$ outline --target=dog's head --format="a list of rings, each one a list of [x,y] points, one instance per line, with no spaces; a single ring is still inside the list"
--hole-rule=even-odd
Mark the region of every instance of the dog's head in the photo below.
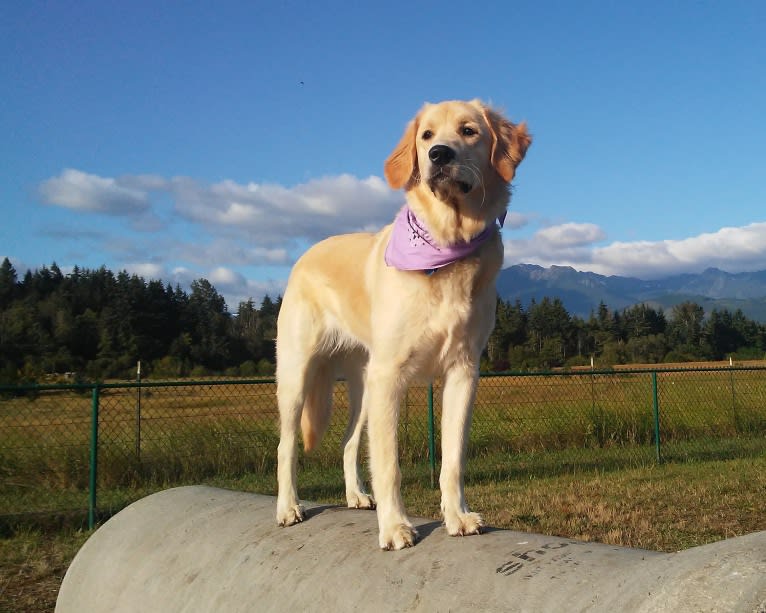
[[[385,163],[385,176],[392,189],[406,189],[409,205],[426,225],[437,243],[446,245],[470,240],[505,212],[510,196],[509,185],[531,142],[525,123],[513,124],[499,113],[477,100],[467,102],[453,101],[425,105],[407,127],[399,143]]]
[[[437,104],[426,104],[407,127],[401,140],[385,163],[385,176],[390,186],[395,189],[428,188],[439,200],[453,204],[478,198],[484,203],[488,189],[499,183],[506,187],[513,178],[516,168],[523,158],[531,141],[525,123],[515,125],[478,100],[468,102],[448,101]]]

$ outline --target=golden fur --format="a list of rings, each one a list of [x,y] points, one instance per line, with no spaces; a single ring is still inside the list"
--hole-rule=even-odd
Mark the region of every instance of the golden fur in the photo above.
[[[387,266],[383,256],[391,231],[391,224],[379,232],[334,236],[312,247],[295,264],[286,289],[278,321],[277,374],[281,432],[279,448],[277,520],[280,525],[292,525],[305,517],[296,490],[296,439],[299,422],[307,451],[320,442],[329,422],[333,381],[343,375],[348,381],[351,414],[344,442],[344,471],[348,506],[360,508],[377,508],[381,549],[399,549],[415,543],[417,534],[406,515],[401,497],[396,435],[401,397],[413,378],[443,377],[441,509],[449,535],[477,534],[484,523],[478,514],[469,512],[463,495],[464,451],[478,376],[479,358],[494,324],[496,297],[494,282],[503,260],[502,241],[498,230],[470,256],[427,275],[420,271],[401,271]],[[477,100],[468,102],[452,101],[425,105],[406,128],[403,137],[385,163],[385,176],[392,189],[404,188],[408,205],[439,244],[446,245],[468,240],[495,224],[509,202],[509,184],[530,143],[525,124],[515,125]],[[358,468],[358,451],[362,428],[367,423],[374,499],[364,491]],[[454,161],[436,167],[428,153],[437,143],[454,151]]]

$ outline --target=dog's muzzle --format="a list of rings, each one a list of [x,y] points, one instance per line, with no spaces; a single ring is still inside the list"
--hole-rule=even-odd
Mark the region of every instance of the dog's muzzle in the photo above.
[[[428,152],[428,156],[433,165],[433,170],[428,180],[428,184],[432,191],[443,190],[452,184],[456,185],[462,193],[467,194],[474,188],[471,184],[461,180],[456,176],[459,172],[458,166],[450,165],[455,159],[456,155],[455,150],[446,145],[434,145]]]

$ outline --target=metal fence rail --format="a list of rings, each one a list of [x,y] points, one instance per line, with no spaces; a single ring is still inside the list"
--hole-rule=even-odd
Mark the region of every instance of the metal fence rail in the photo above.
[[[273,379],[0,386],[0,518],[67,511],[82,513],[87,498],[89,526],[95,524],[98,498],[114,490],[146,487],[147,483],[163,486],[219,474],[274,473],[279,420]],[[657,462],[719,459],[766,454],[766,367],[732,367],[728,368],[584,371],[561,373],[500,373],[483,375],[477,392],[468,458],[481,457],[492,461],[475,462],[503,478],[542,464],[560,471],[583,465],[608,468]],[[432,476],[438,462],[442,383],[435,381],[432,388],[412,386],[402,404],[399,431],[400,456],[403,463],[430,463]],[[335,412],[324,443],[314,458],[327,465],[342,466],[340,443],[344,434],[347,403],[344,382],[337,382],[334,393]]]

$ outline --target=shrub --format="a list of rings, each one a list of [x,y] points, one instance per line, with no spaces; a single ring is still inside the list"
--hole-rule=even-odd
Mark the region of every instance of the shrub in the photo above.
[[[586,366],[590,366],[590,358],[583,356],[575,356],[568,359],[565,363],[565,367],[569,368],[576,367]]]
[[[191,378],[199,378],[207,376],[209,373],[207,369],[204,366],[199,365],[192,367],[190,374]]]
[[[182,376],[182,363],[180,359],[174,356],[166,356],[152,363],[152,375],[157,378],[168,379],[176,378]]]
[[[255,377],[258,373],[258,365],[252,360],[248,360],[239,365],[239,372],[240,376],[245,377]]]
[[[273,376],[275,373],[275,365],[268,361],[267,359],[263,358],[258,363],[258,375],[263,376]]]
[[[764,354],[762,350],[756,347],[747,347],[739,349],[734,353],[732,357],[737,360],[753,360],[766,359],[766,355]]]

